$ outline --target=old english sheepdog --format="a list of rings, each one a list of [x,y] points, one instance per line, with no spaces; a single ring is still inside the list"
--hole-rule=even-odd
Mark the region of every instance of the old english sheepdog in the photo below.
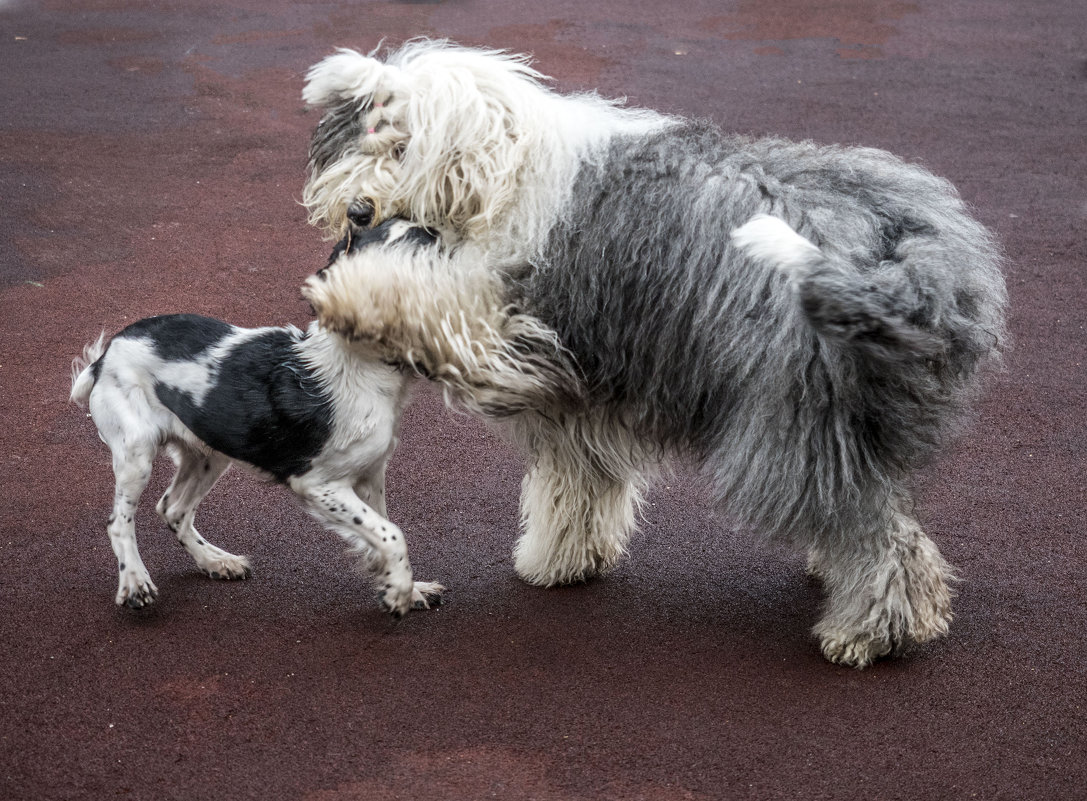
[[[192,525],[197,507],[232,462],[241,462],[291,488],[312,515],[357,551],[379,589],[381,604],[395,616],[439,602],[444,588],[437,583],[414,581],[403,532],[386,517],[385,467],[395,447],[401,411],[411,381],[405,370],[375,360],[370,349],[312,323],[305,332],[292,327],[243,329],[215,319],[185,313],[146,318],[129,325],[106,344],[104,334],[73,361],[72,401],[88,406],[100,436],[111,451],[116,484],[108,534],[119,565],[116,604],[138,609],[153,603],[159,593],[138,551],[134,522],[137,505],[150,478],[153,460],[160,449],[167,448],[178,470],[155,509],[203,572],[216,579],[245,579],[252,573],[248,559],[212,545]],[[397,220],[374,229],[353,244],[361,251],[409,253],[435,240],[418,227]]]
[[[304,200],[313,222],[335,238],[369,222],[400,215],[436,230],[451,247],[443,258],[376,263],[344,258],[306,289],[321,322],[350,337],[375,343],[385,358],[415,365],[443,384],[456,400],[504,423],[528,454],[514,567],[528,583],[547,586],[579,581],[608,570],[625,552],[647,484],[667,457],[680,456],[701,466],[724,510],[751,528],[804,548],[828,598],[814,631],[828,660],[856,667],[949,630],[952,570],[916,520],[909,479],[957,429],[1004,344],[1005,291],[997,245],[946,181],[880,150],[729,136],[710,124],[627,107],[593,94],[557,94],[521,56],[418,39],[382,57],[342,49],[310,69],[303,99],[325,112],[312,138]]]

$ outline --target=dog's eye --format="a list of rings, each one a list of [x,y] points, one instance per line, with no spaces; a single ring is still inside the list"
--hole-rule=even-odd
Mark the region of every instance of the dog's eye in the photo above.
[[[394,158],[398,160],[402,160],[406,151],[406,144],[402,142],[395,145],[392,152]]]

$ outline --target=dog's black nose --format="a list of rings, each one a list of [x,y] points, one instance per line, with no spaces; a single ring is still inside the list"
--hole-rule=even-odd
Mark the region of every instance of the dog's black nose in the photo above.
[[[355,201],[349,208],[347,212],[347,218],[352,224],[362,228],[369,227],[373,220],[374,214],[374,210],[371,205],[360,201]]]

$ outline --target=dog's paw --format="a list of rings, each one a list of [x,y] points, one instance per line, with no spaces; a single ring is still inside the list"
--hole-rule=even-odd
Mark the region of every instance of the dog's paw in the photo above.
[[[198,569],[210,578],[218,580],[243,580],[252,577],[252,566],[246,557],[233,554],[206,541],[194,532],[189,535],[179,536],[179,540],[193,558]]]
[[[146,573],[140,574],[132,572],[122,573],[115,601],[116,605],[134,609],[141,609],[153,604],[159,594],[157,588]]]
[[[852,668],[863,669],[877,659],[891,654],[895,647],[890,637],[872,633],[852,634],[826,634],[821,637],[821,647],[824,657],[831,662]]]
[[[433,606],[440,606],[443,602],[442,595],[446,589],[443,585],[433,582],[417,582],[414,582],[412,596],[412,609],[419,610],[429,609]]]
[[[336,265],[332,265],[316,275],[308,278],[303,288],[303,296],[310,304],[320,324],[325,328],[354,341],[379,345],[386,336],[388,321],[379,304],[380,300],[358,284],[347,286],[340,278]]]
[[[224,555],[208,561],[200,566],[201,571],[210,578],[217,580],[246,580],[252,576],[252,568],[247,558],[224,553]]]
[[[383,588],[379,594],[379,602],[382,609],[394,618],[398,620],[404,616],[410,609],[411,595],[397,592],[391,588]]]
[[[407,576],[407,582],[396,581],[387,576],[379,592],[379,601],[382,608],[396,619],[402,618],[412,607],[414,600],[414,584],[411,580],[410,571]]]

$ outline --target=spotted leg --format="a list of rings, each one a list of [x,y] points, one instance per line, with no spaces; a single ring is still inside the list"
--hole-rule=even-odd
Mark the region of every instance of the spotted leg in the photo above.
[[[289,485],[302,499],[309,512],[330,529],[340,535],[353,549],[368,554],[368,567],[380,590],[379,596],[385,609],[398,618],[419,602],[425,607],[439,600],[444,587],[431,582],[414,582],[403,532],[394,524],[361,499],[352,486],[342,481],[324,483],[304,475],[290,479]]]
[[[171,484],[158,503],[156,510],[203,573],[215,579],[245,579],[251,576],[251,566],[246,558],[228,552],[206,541],[193,526],[196,509],[218,479],[231,464],[231,459],[215,451],[204,453],[189,448],[179,447],[172,454],[177,466],[177,471]]]
[[[135,515],[139,500],[150,478],[155,449],[153,445],[137,441],[120,444],[113,452],[113,465],[116,481],[113,507],[108,526],[109,538],[118,563],[118,588],[115,600],[116,605],[132,608],[142,608],[154,602],[158,592],[140,556],[135,535]]]
[[[386,505],[385,488],[385,463],[371,473],[357,481],[354,487],[355,492],[363,502],[371,507],[383,518],[388,518]],[[413,590],[411,608],[416,609],[428,609],[433,605],[440,605],[442,601],[442,593],[445,589],[442,585],[431,582],[421,582],[415,581]],[[395,442],[390,448],[390,454],[396,447]]]

